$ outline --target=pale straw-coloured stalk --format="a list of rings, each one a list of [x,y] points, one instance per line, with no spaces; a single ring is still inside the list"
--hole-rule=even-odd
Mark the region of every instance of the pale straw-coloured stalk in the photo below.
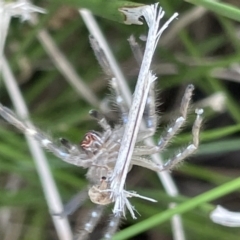
[[[10,22],[12,17],[20,17],[22,22],[23,21],[28,20],[33,12],[41,13],[45,13],[45,10],[41,8],[31,4],[29,1],[25,0],[19,0],[12,2],[6,2],[2,0],[0,0],[0,60],[3,55],[3,51],[7,35]],[[1,68],[1,60],[0,62],[0,70]]]
[[[131,159],[137,136],[141,123],[142,116],[144,109],[150,86],[156,78],[150,71],[150,67],[153,55],[158,41],[162,33],[167,27],[170,22],[179,15],[176,12],[159,30],[160,19],[163,17],[164,13],[161,8],[158,8],[158,3],[147,7],[142,13],[145,18],[149,28],[148,36],[145,50],[142,63],[135,90],[132,104],[130,108],[128,122],[126,126],[122,140],[122,144],[120,148],[118,158],[114,170],[111,183],[112,196],[115,201],[113,212],[116,214],[122,214],[126,204],[123,190],[130,164]],[[127,204],[127,208],[132,212],[131,205]],[[136,217],[133,215],[134,219]]]
[[[98,25],[89,10],[85,9],[80,9],[79,12],[83,19],[85,24],[89,30],[90,32],[97,40],[97,41],[102,44],[100,45],[103,50],[105,54],[111,69],[113,71],[114,75],[118,81],[119,86],[121,86],[122,90],[123,94],[124,93],[123,97],[129,107],[131,103],[131,93],[126,83],[126,80],[122,72],[119,67],[115,58],[110,50],[109,45],[105,39]]]
[[[17,82],[11,70],[7,61],[3,55],[3,51],[11,17],[21,17],[22,21],[30,19],[32,12],[37,12],[44,13],[45,11],[41,8],[35,6],[28,2],[23,0],[13,2],[9,3],[5,3],[2,1],[0,1],[0,14],[1,18],[0,29],[0,54],[1,66],[0,70],[3,76],[3,79],[17,113],[23,119],[28,119],[28,111],[26,105],[16,82]],[[38,171],[50,212],[58,213],[62,212],[63,206],[57,190],[56,186],[51,173],[44,154],[40,146],[30,136],[26,136],[27,141],[32,155],[35,162],[37,171]],[[60,218],[52,215],[52,218],[56,231],[58,235],[59,239],[66,240],[72,240],[72,233],[67,219],[65,218],[60,219]],[[32,125],[30,121],[26,122],[30,126]]]
[[[46,52],[52,60],[54,64],[59,71],[69,83],[77,92],[80,96],[93,106],[99,107],[99,101],[96,96],[92,91],[86,84],[73,67],[66,57],[57,46],[53,39],[50,35],[46,29],[40,29],[37,34],[37,37],[39,41],[42,45]],[[36,25],[38,23],[38,19],[37,16],[32,16],[29,20],[32,25]]]
[[[43,189],[48,206],[51,213],[57,213],[62,212],[63,206],[55,183],[43,151],[37,142],[29,136],[25,135],[29,148],[34,160],[36,167],[37,172],[38,172]],[[16,82],[16,80],[12,73],[8,63],[3,56],[3,67],[2,65],[3,71],[3,79],[12,101],[18,115],[23,119],[28,119],[28,111],[26,105]],[[72,235],[71,230],[67,218],[60,218],[56,216],[52,215],[52,219],[59,238],[63,240],[72,240]],[[30,121],[26,121],[29,126],[32,126],[32,123]]]

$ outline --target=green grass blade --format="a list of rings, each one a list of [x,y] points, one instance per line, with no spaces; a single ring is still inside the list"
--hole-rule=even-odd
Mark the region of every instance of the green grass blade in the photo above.
[[[125,7],[133,8],[141,6],[145,5],[144,4],[127,1],[116,1],[96,0],[84,0],[78,1],[80,0],[69,0],[67,3],[74,6],[74,7],[81,8],[85,8],[90,10],[93,14],[104,18],[122,23],[126,20],[126,16],[121,12],[118,10]],[[58,1],[56,2],[61,2],[64,4],[66,4],[66,1]]]
[[[169,209],[161,213],[155,215],[143,221],[123,230],[115,235],[112,240],[125,240],[130,238],[138,234],[156,226],[159,225],[168,220],[174,215],[177,214],[181,214],[191,210],[202,204],[213,200],[234,191],[239,188],[240,184],[240,178],[238,178],[234,180],[213,189],[197,196],[183,203],[178,205],[177,207],[173,209]]]
[[[240,10],[236,7],[224,3],[220,3],[216,1],[210,0],[184,0],[186,1],[195,4],[195,5],[202,6],[218,14],[231,19],[238,21],[240,21]]]

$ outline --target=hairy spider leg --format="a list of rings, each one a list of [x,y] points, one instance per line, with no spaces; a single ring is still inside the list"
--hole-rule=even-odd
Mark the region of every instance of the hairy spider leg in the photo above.
[[[188,85],[186,89],[183,97],[181,103],[180,108],[180,112],[179,110],[180,115],[174,122],[167,130],[160,139],[157,145],[157,146],[156,150],[159,152],[163,150],[171,140],[178,132],[185,122],[186,122],[187,114],[189,106],[192,96],[194,88],[195,87],[191,84],[189,85]]]
[[[198,149],[199,143],[199,137],[200,129],[202,121],[203,120],[201,116],[203,112],[203,109],[196,109],[195,114],[196,112],[197,116],[196,119],[192,128],[192,143],[190,144],[184,149],[172,158],[167,161],[162,167],[161,171],[173,169],[177,164],[186,158],[191,155]]]
[[[24,133],[27,134],[32,137],[41,144],[41,146],[52,152],[55,156],[70,164],[80,166],[84,168],[88,168],[92,164],[92,160],[86,159],[86,154],[82,153],[79,150],[78,155],[71,155],[73,154],[67,152],[66,150],[52,142],[52,141],[47,135],[42,132],[38,130],[32,125],[28,123],[19,120],[15,114],[9,109],[0,104],[0,115],[7,121]]]
[[[155,133],[157,125],[157,119],[155,105],[155,92],[154,88],[155,84],[153,83],[152,82],[147,100],[143,116],[147,130],[140,131],[138,135],[137,142],[141,141],[148,137],[152,136]],[[122,123],[123,123],[123,126],[127,123],[128,119],[128,112],[129,110],[124,100],[121,95],[119,87],[115,78],[112,78],[111,84],[113,89],[115,93],[115,100],[118,107],[120,111]]]
[[[122,97],[121,91],[114,76],[113,72],[106,56],[105,53],[101,47],[96,39],[91,35],[89,37],[90,43],[97,59],[99,63],[106,75],[108,75],[111,79],[110,83],[112,88],[114,92],[116,104],[117,104],[120,111],[123,125],[124,125],[127,123],[128,119],[128,108],[123,98]]]
[[[86,217],[85,223],[82,227],[77,230],[77,232],[74,237],[74,240],[83,240],[88,239],[89,235],[90,234],[91,234],[99,222],[103,214],[105,206],[101,205],[96,205],[91,211],[87,218]]]
[[[127,124],[128,120],[128,115],[129,109],[126,104],[122,96],[121,91],[117,82],[116,78],[112,78],[110,82],[114,93],[115,101],[120,112],[122,124],[125,125]]]
[[[191,83],[190,85],[188,85],[183,96],[180,107],[180,115],[167,129],[163,134],[158,143],[157,146],[150,147],[142,146],[137,146],[134,151],[134,154],[139,156],[146,155],[150,155],[152,154],[161,152],[179,131],[183,125],[186,121],[187,115],[188,110],[191,99],[193,93],[194,87]]]
[[[155,84],[154,81],[150,87],[149,92],[147,99],[146,104],[143,115],[144,122],[145,127],[144,130],[140,130],[137,137],[137,142],[143,141],[145,139],[154,135],[156,131],[157,125],[156,105],[155,94],[155,90],[154,88]]]
[[[143,118],[144,118],[146,123],[146,127],[149,129],[153,136],[154,132],[155,133],[157,126],[156,106],[155,88],[155,82],[153,82],[150,87],[149,92],[146,103],[145,109],[143,114]]]
[[[95,55],[98,62],[102,69],[105,73],[108,76],[113,77],[113,73],[111,67],[107,58],[104,51],[103,50],[99,44],[97,40],[94,36],[90,35],[89,38],[90,43]]]
[[[203,109],[198,109],[194,112],[198,115],[197,116],[192,128],[192,143],[190,144],[184,149],[179,153],[172,158],[168,160],[162,165],[157,164],[150,160],[146,158],[139,156],[133,154],[132,160],[132,164],[147,168],[154,171],[159,171],[159,172],[172,169],[179,163],[186,158],[191,155],[197,150],[199,143],[199,134],[202,121],[202,117],[201,116],[203,112]],[[147,155],[151,154],[151,149],[142,149],[141,151],[141,155]]]
[[[88,216],[85,221],[85,224],[78,229],[77,232],[74,237],[74,240],[84,240],[89,238],[89,233],[90,235],[99,223],[106,207],[107,206],[101,205],[97,205],[90,211],[90,215],[89,213]],[[119,216],[111,215],[110,219],[104,231],[103,239],[111,239],[118,229],[119,225],[121,221],[121,216]]]
[[[131,35],[128,40],[129,43],[133,54],[135,59],[139,66],[140,67],[142,62],[143,56],[143,52],[139,44],[138,43],[137,41],[136,43],[135,37],[132,35]]]
[[[84,202],[88,199],[88,189],[86,188],[84,189],[82,189],[81,192],[80,192],[72,197],[68,202],[68,203],[64,205],[64,208],[62,212],[60,213],[52,213],[53,215],[58,216],[62,218],[64,218],[68,216],[69,215],[73,214],[76,210],[82,206]]]
[[[98,124],[104,129],[102,130],[108,131],[112,128],[111,127],[108,123],[105,117],[98,111],[93,109],[94,110],[90,110],[89,113],[89,115],[98,121]]]
[[[106,226],[105,232],[103,238],[104,239],[112,239],[114,234],[116,233],[121,222],[121,220],[122,216],[120,215],[114,215],[114,213],[111,217],[107,227]]]
[[[62,145],[66,150],[69,154],[73,155],[77,155],[79,154],[79,150],[77,146],[74,144],[70,143],[70,141],[68,141],[68,140],[64,138],[60,138],[59,140]]]

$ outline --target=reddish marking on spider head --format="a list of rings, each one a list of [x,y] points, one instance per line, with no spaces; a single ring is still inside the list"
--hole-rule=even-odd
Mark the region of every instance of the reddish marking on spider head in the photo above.
[[[92,152],[99,148],[102,144],[101,138],[100,138],[99,134],[93,131],[89,131],[91,132],[86,133],[84,137],[84,138],[80,144],[83,149],[88,151],[92,151]]]

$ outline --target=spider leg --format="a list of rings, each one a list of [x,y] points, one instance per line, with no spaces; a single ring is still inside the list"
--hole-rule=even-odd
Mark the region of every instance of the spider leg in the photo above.
[[[180,117],[177,118],[174,122],[163,135],[160,139],[157,146],[152,148],[152,152],[150,154],[156,153],[162,151],[166,146],[169,142],[180,129],[185,122],[187,116],[187,112],[194,88],[194,86],[189,84],[182,99],[181,105],[180,108]],[[139,142],[151,136],[155,133],[157,125],[157,117],[155,113],[155,98],[154,85],[152,86],[150,90],[145,109],[144,113],[144,117],[146,122],[147,130],[140,131],[138,135],[137,142]],[[141,155],[143,154],[138,154]]]
[[[50,139],[47,135],[40,131],[35,129],[37,128],[33,126],[34,125],[19,120],[15,114],[9,109],[0,104],[0,115],[7,121],[24,133],[27,134],[32,137],[37,141],[45,148],[50,151],[56,156],[66,162],[75,165],[87,168],[87,167],[91,166],[92,162],[93,161],[90,159],[83,159],[86,158],[86,154],[82,153],[75,147],[78,154],[73,155],[69,153],[64,149],[58,146],[50,140]],[[69,142],[68,145],[70,145]]]
[[[147,129],[143,130],[138,133],[137,142],[139,142],[145,139],[154,135],[156,131],[157,125],[157,120],[155,99],[155,91],[154,89],[155,83],[152,83],[151,87],[150,88],[146,103],[146,104],[143,115],[143,119],[145,120],[145,124]]]
[[[188,85],[186,89],[183,97],[181,102],[180,109],[180,117],[177,118],[174,122],[167,130],[160,139],[157,146],[158,147],[157,151],[159,152],[163,150],[169,142],[180,129],[182,127],[186,120],[188,108],[189,108],[189,104],[193,93],[194,87],[191,83],[190,85]]]
[[[73,155],[77,155],[79,154],[79,150],[76,146],[76,145],[70,143],[67,139],[63,138],[60,138],[59,140],[62,145],[64,146],[68,153]]]
[[[196,151],[199,145],[199,134],[202,121],[202,119],[201,114],[203,113],[203,109],[196,109],[195,113],[196,111],[197,116],[192,129],[192,134],[193,138],[192,139],[192,143],[188,145],[185,149],[176,155],[172,158],[167,161],[162,167],[162,171],[165,170],[170,170],[174,168],[177,164],[192,154]]]
[[[99,44],[99,42],[97,40],[94,36],[90,35],[89,38],[90,43],[96,57],[100,66],[101,66],[103,71],[104,71],[106,75],[111,76],[113,76],[113,73],[110,65],[105,53]]]
[[[152,133],[153,134],[155,133],[157,125],[156,107],[155,89],[155,84],[154,81],[151,85],[147,99],[145,109],[143,115],[144,120],[145,118],[146,126]]]
[[[106,131],[108,131],[112,128],[111,127],[108,123],[106,119],[101,113],[96,110],[90,110],[89,112],[90,116],[97,120],[99,125]]]
[[[157,145],[158,146],[152,147],[152,150],[150,154],[153,154],[162,151],[167,145],[171,140],[177,133],[186,121],[187,113],[194,88],[194,86],[190,84],[185,91],[184,96],[183,96],[180,108],[180,115],[168,129],[164,134],[163,132],[163,137],[161,137]],[[138,138],[138,142],[154,134],[156,130],[157,120],[155,112],[154,95],[154,90],[153,88],[150,92],[149,99],[146,105],[146,109],[148,109],[148,112],[146,120],[148,129],[149,130],[140,132]],[[149,105],[148,107],[148,103],[149,101]]]
[[[90,34],[89,38],[91,45],[94,51],[96,57],[99,63],[103,70],[108,76],[112,77],[115,75],[114,74],[109,63],[104,51],[103,50],[96,39],[92,36]],[[128,119],[128,109],[122,97],[121,96],[120,89],[117,83],[116,78],[112,78],[111,80],[111,84],[113,89],[115,93],[116,102],[120,110],[122,116],[122,120],[123,124],[126,124]]]
[[[83,203],[87,200],[88,196],[88,192],[87,189],[83,189],[83,190],[74,196],[70,200],[67,204],[64,205],[64,208],[62,212],[60,213],[53,213],[53,215],[58,216],[62,218],[64,218],[68,216],[69,215],[73,214],[79,207],[83,205]]]
[[[109,222],[104,234],[103,239],[112,239],[114,234],[115,234],[118,229],[119,225],[120,225],[121,219],[122,216],[120,215],[116,216],[118,215],[112,215]]]
[[[103,211],[105,207],[101,205],[96,205],[93,210],[92,210],[90,215],[89,215],[85,224],[78,230],[76,235],[74,236],[74,240],[83,240],[88,239],[90,233],[92,233],[94,229],[99,222],[103,214]]]
[[[115,100],[118,107],[120,111],[123,125],[125,125],[128,121],[128,112],[129,110],[123,98],[122,98],[120,89],[116,80],[116,78],[112,78],[111,80],[111,84],[113,91],[114,89],[115,96]]]
[[[148,146],[144,145],[142,146],[136,146],[134,149],[133,153],[134,157],[136,156],[140,156],[149,155],[153,154],[157,152],[158,148],[157,146]]]
[[[159,170],[159,165],[155,163],[151,160],[147,158],[138,156],[133,156],[131,160],[131,164],[134,165],[141,166],[141,167],[149,169],[153,171],[159,171],[160,169]]]
[[[146,155],[155,153],[154,147],[150,150],[142,148],[144,149],[138,148],[141,150],[140,151],[136,149],[136,153],[134,153],[132,159],[131,163],[134,165],[142,166],[151,170],[158,171],[172,170],[177,164],[192,154],[196,151],[199,145],[199,134],[202,121],[202,117],[201,116],[203,112],[203,110],[202,109],[198,109],[194,112],[196,112],[197,116],[192,129],[192,134],[193,138],[192,139],[192,143],[187,146],[183,151],[179,153],[175,156],[162,165],[159,165],[148,159],[143,157],[139,157],[140,153],[143,155]],[[152,153],[151,152],[153,149]]]
[[[143,52],[140,46],[133,35],[131,35],[128,40],[129,43],[133,54],[135,59],[137,62],[140,68],[142,62],[143,56]]]

